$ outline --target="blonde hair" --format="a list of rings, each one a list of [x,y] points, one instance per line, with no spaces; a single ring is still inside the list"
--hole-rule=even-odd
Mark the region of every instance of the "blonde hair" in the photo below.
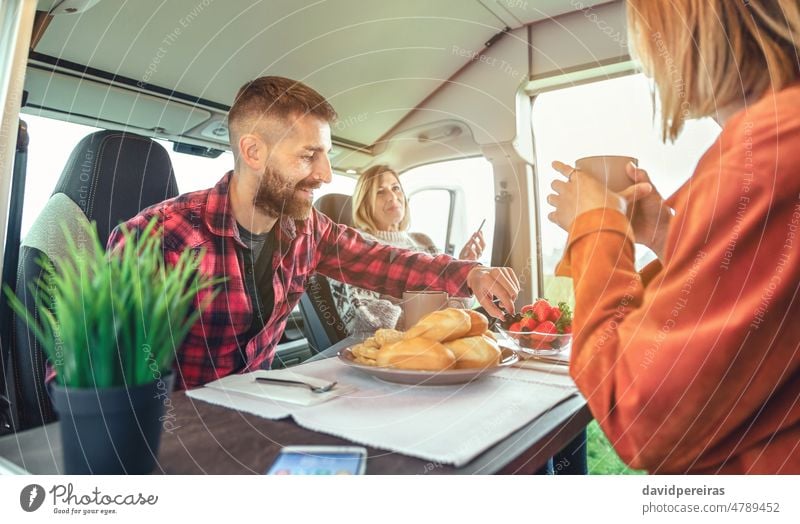
[[[410,222],[410,211],[408,207],[408,200],[396,172],[387,165],[377,165],[369,168],[360,175],[353,196],[353,221],[356,227],[373,235],[379,231],[374,215],[376,197],[381,175],[385,173],[391,173],[397,180],[403,194],[405,214],[398,228],[401,232],[407,230]]]
[[[800,6],[797,0],[629,0],[627,11],[630,40],[646,71],[654,80],[661,105],[663,139],[675,140],[687,119],[712,115],[719,108],[744,101],[746,97],[757,97],[770,90],[780,90],[798,79],[798,39],[800,35]]]

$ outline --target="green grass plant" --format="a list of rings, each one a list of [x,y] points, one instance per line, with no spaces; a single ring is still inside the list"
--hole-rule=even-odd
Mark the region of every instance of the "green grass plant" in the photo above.
[[[45,272],[31,287],[39,318],[34,317],[7,285],[5,291],[14,312],[25,320],[55,369],[58,384],[73,388],[103,388],[146,384],[170,370],[177,350],[203,310],[217,294],[215,287],[225,279],[203,276],[198,269],[204,253],[187,249],[173,266],[164,263],[160,238],[154,218],[142,232],[122,228],[123,248],[106,255],[93,224],[85,226],[91,249],[85,249],[67,234],[67,256],[54,264],[44,257],[39,262]],[[199,307],[192,307],[198,292],[204,295]]]

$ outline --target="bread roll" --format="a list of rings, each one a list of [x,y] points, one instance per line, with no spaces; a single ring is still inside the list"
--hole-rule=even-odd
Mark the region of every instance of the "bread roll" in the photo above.
[[[412,338],[403,340],[382,348],[377,357],[376,362],[377,366],[403,369],[429,371],[441,371],[453,367],[456,361],[455,357],[452,352],[437,341],[421,338]]]
[[[457,360],[456,365],[456,369],[478,368],[484,368],[498,365],[501,357],[501,352],[497,344],[494,340],[482,335],[463,338],[443,343],[446,348],[452,351]]]
[[[355,356],[353,360],[358,364],[374,367],[377,366],[376,361],[373,359],[364,358],[356,356]]]
[[[379,329],[374,333],[374,338],[380,347],[383,347],[387,345],[392,344],[402,339],[403,339],[403,333],[394,329]]]
[[[369,359],[375,360],[380,350],[379,348],[375,348],[362,343],[352,347],[351,352],[356,358]]]
[[[478,336],[488,330],[488,319],[482,314],[477,311],[471,310],[464,310],[469,315],[471,324],[470,330],[464,335],[465,337]]]
[[[424,338],[441,342],[453,340],[463,337],[466,333],[470,331],[471,323],[470,317],[464,310],[452,308],[432,312],[423,318],[414,326],[405,333],[405,339]]]

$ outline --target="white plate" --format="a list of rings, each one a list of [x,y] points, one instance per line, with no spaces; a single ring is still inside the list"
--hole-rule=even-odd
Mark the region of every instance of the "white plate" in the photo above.
[[[418,371],[372,366],[356,363],[350,348],[346,348],[338,353],[338,358],[345,364],[385,381],[403,384],[431,386],[438,385],[450,385],[467,383],[493,373],[501,369],[511,366],[519,360],[516,352],[508,348],[501,348],[501,360],[498,366],[480,369],[462,369],[442,371]]]

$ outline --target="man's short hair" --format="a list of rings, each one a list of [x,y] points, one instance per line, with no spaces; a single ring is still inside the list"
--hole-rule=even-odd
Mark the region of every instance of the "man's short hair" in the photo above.
[[[301,82],[287,78],[274,76],[266,76],[249,81],[239,89],[233,104],[228,113],[228,125],[233,138],[235,125],[249,121],[256,122],[274,119],[285,121],[292,117],[300,117],[310,114],[330,123],[336,119],[337,115],[334,109],[321,94]]]

